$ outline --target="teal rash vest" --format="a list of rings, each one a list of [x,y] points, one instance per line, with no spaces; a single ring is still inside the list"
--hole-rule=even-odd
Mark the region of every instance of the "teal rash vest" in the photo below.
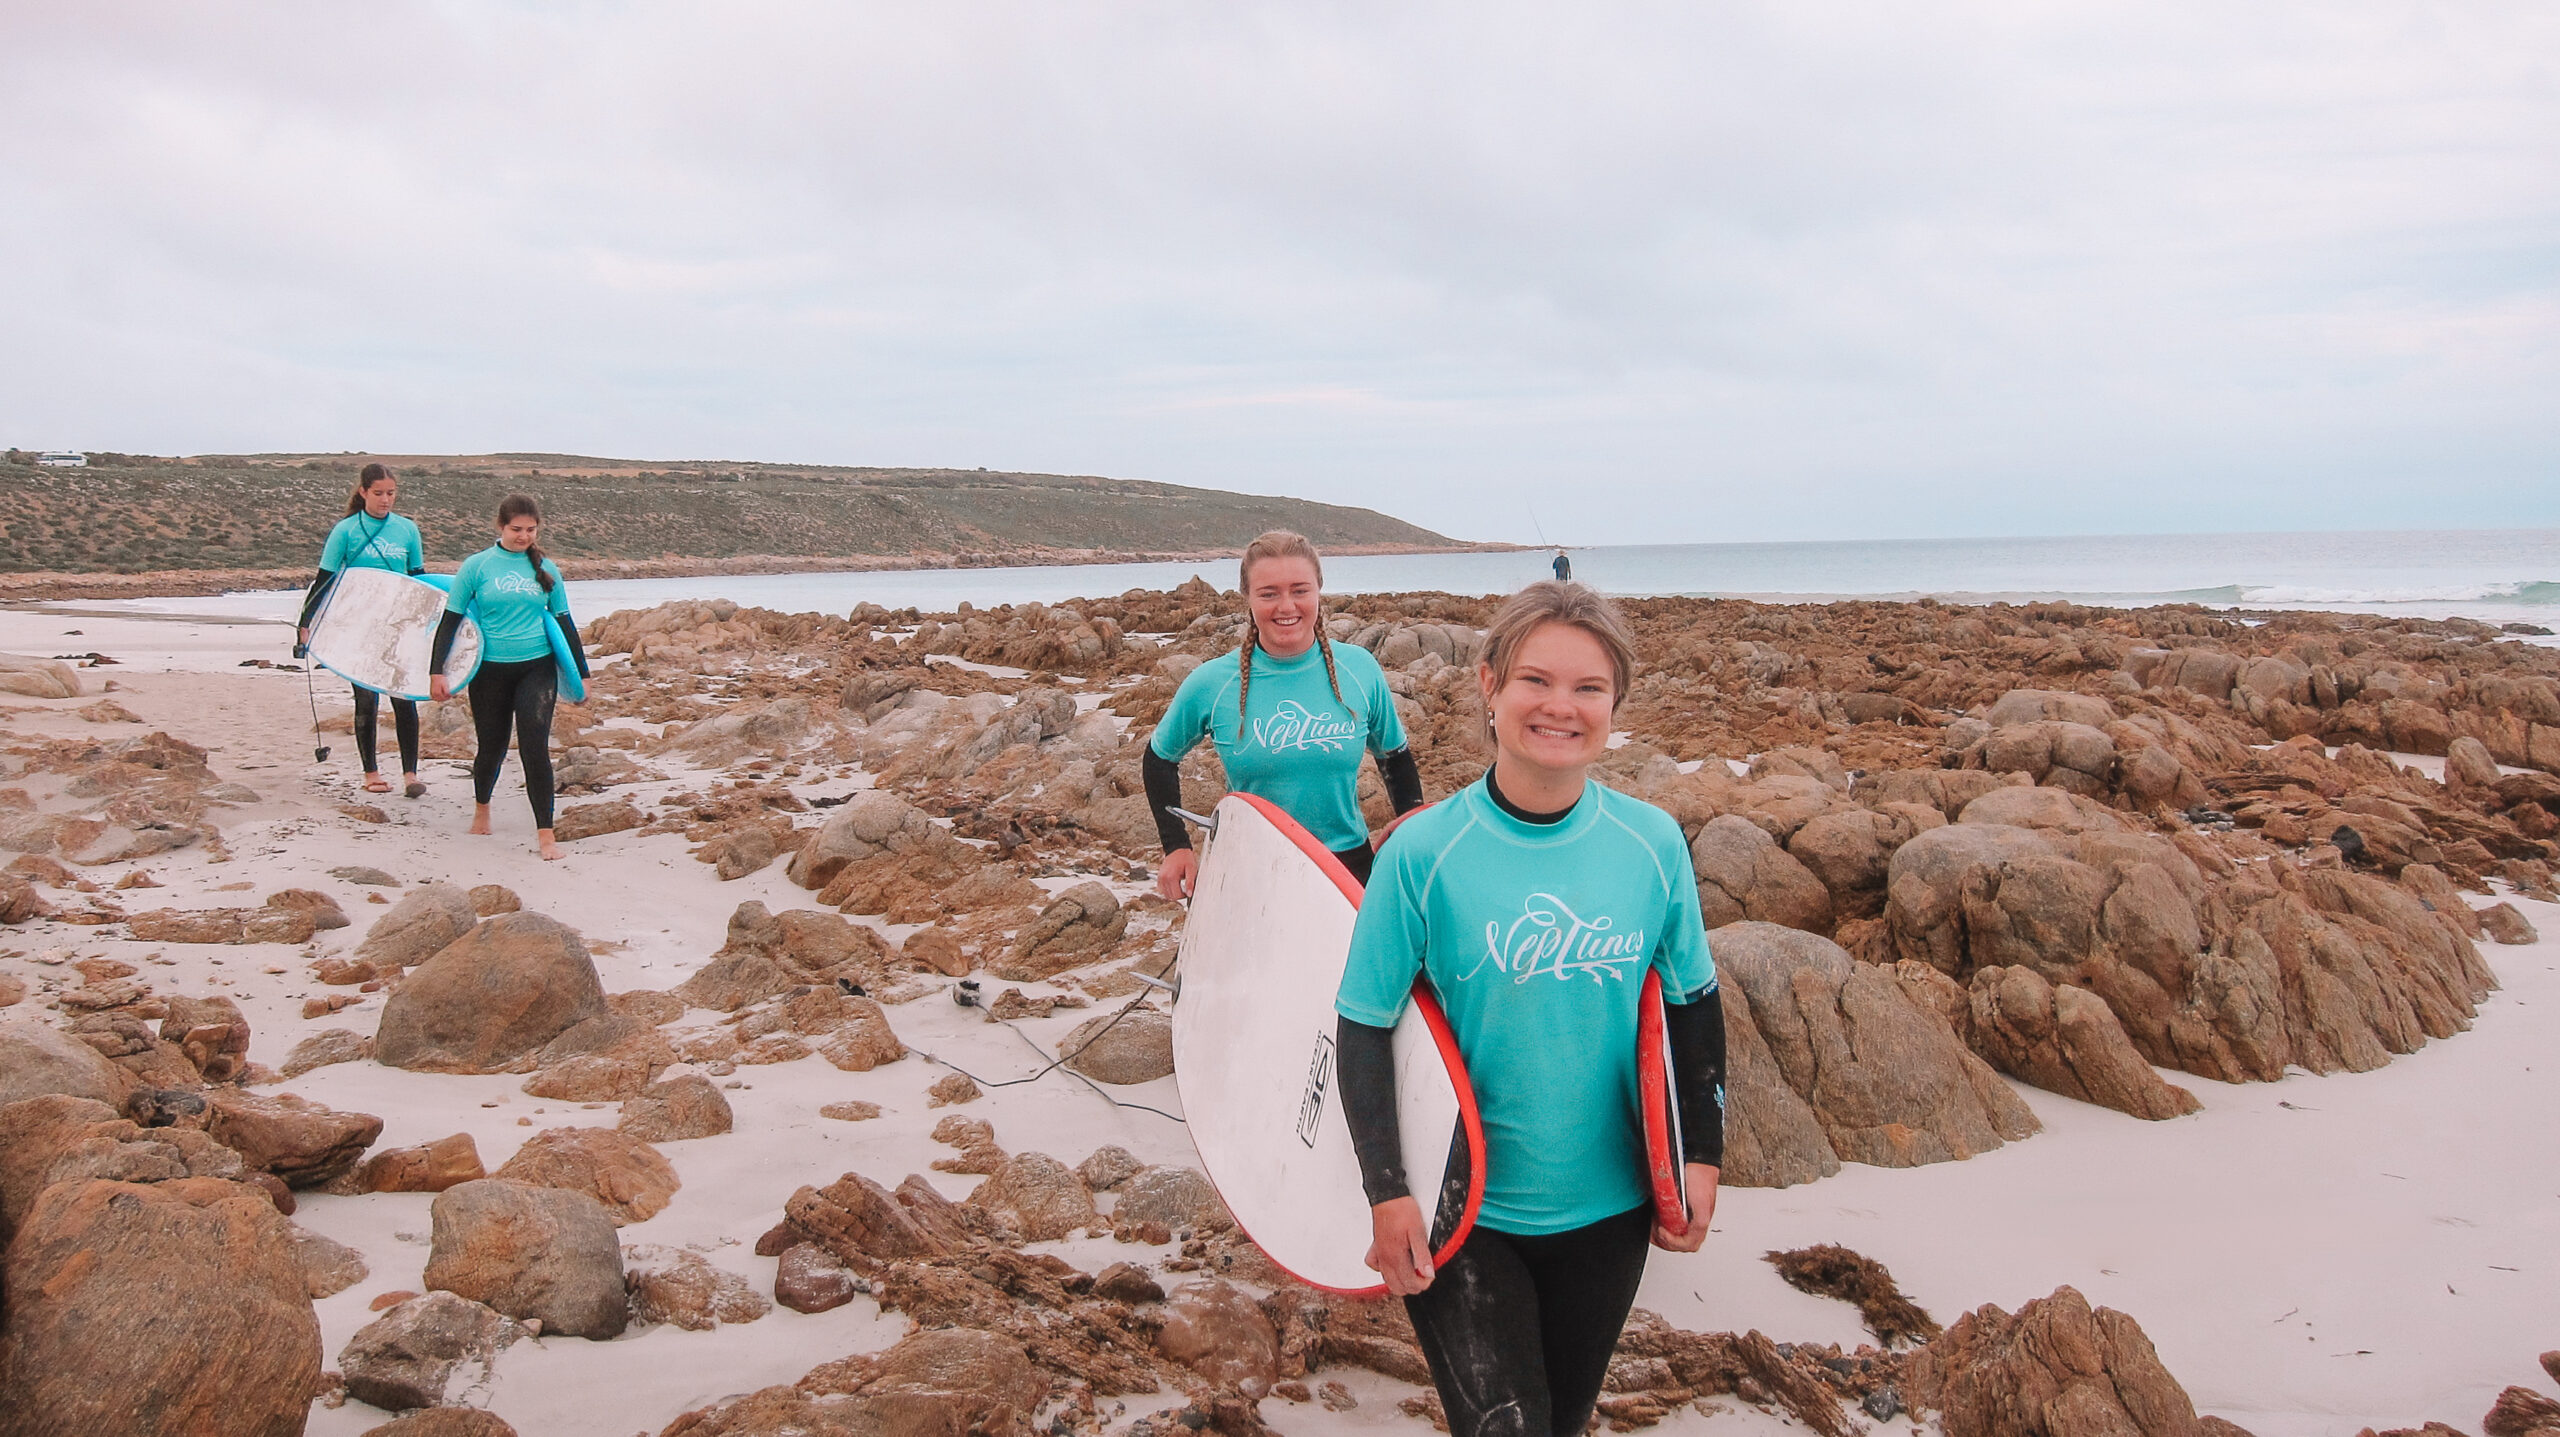
[[[1648,1200],[1637,1082],[1638,998],[1646,969],[1661,969],[1665,999],[1676,1002],[1713,988],[1715,976],[1688,850],[1675,820],[1648,804],[1592,783],[1566,818],[1549,825],[1528,824],[1502,811],[1480,780],[1447,801],[1409,816],[1384,845],[1362,903],[1336,1005],[1339,1015],[1376,1028],[1395,1026],[1418,974],[1427,978],[1450,1021],[1477,1099],[1485,1137],[1486,1189],[1478,1221],[1499,1231],[1528,1235],[1564,1232],[1628,1211]]]
[[[1369,831],[1357,804],[1359,768],[1364,750],[1386,755],[1406,746],[1407,739],[1382,670],[1367,650],[1348,643],[1331,644],[1341,695],[1336,699],[1319,644],[1287,660],[1256,648],[1248,697],[1243,690],[1239,652],[1229,652],[1202,663],[1184,678],[1149,743],[1157,757],[1177,763],[1205,737],[1214,743],[1231,790],[1260,796],[1279,806],[1328,849],[1339,853],[1365,844]]]
[[[465,558],[456,574],[444,607],[451,612],[471,614],[481,631],[484,661],[510,663],[553,657],[551,634],[555,616],[569,613],[565,584],[556,565],[546,558],[541,566],[552,582],[547,593],[537,581],[529,557],[494,544]]]
[[[416,524],[406,516],[394,512],[379,520],[360,510],[341,519],[329,532],[319,564],[320,569],[336,572],[358,567],[378,568],[405,575],[424,570],[421,532]]]

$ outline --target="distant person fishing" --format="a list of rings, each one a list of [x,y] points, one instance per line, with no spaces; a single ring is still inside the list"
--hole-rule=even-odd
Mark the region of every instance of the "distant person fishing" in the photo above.
[[[1355,645],[1336,646],[1323,631],[1320,557],[1310,540],[1290,531],[1270,531],[1253,540],[1240,560],[1239,581],[1249,609],[1249,630],[1239,650],[1209,659],[1185,677],[1141,756],[1144,785],[1166,854],[1157,882],[1159,894],[1174,900],[1189,896],[1198,871],[1198,855],[1175,808],[1182,807],[1179,763],[1205,738],[1215,744],[1231,789],[1269,799],[1325,846],[1356,879],[1366,882],[1374,855],[1357,797],[1363,753],[1374,753],[1394,812],[1402,814],[1423,804],[1421,778],[1380,666],[1368,651]]]
[[[452,695],[443,669],[466,614],[475,622],[482,636],[485,657],[467,689],[477,743],[472,767],[476,808],[469,832],[477,836],[491,833],[491,800],[513,731],[533,812],[541,858],[561,858],[554,831],[555,784],[550,751],[551,724],[565,669],[582,685],[588,671],[560,572],[539,546],[541,516],[535,499],[520,494],[507,496],[497,509],[497,542],[465,559],[453,581],[432,650],[432,697],[441,703]]]
[[[1554,579],[1559,582],[1570,582],[1572,578],[1572,565],[1566,550],[1558,548],[1551,563]]]
[[[1647,1242],[1675,1253],[1698,1250],[1715,1212],[1722,1152],[1723,1017],[1689,853],[1678,823],[1661,810],[1588,780],[1630,686],[1633,645],[1615,606],[1585,586],[1541,581],[1513,596],[1491,622],[1477,675],[1496,758],[1481,780],[1402,825],[1384,846],[1360,908],[1337,998],[1336,1073],[1374,1228],[1368,1263],[1405,1302],[1454,1437],[1560,1437],[1585,1430],[1645,1268]],[[1403,1171],[1393,1034],[1420,976],[1447,1013],[1474,1088],[1486,1141],[1482,1206],[1466,1241],[1435,1271],[1427,1221]],[[1670,1206],[1687,1220],[1667,1225],[1649,1184],[1648,1141],[1639,1101],[1640,995],[1647,970],[1659,970],[1684,1161]]]
[[[388,466],[377,462],[363,466],[344,517],[331,529],[297,623],[295,656],[305,656],[315,616],[343,571],[352,568],[378,568],[406,576],[424,573],[421,529],[410,519],[394,511],[400,482]],[[354,734],[367,792],[388,793],[391,788],[378,769],[377,746],[380,693],[361,684],[354,684]],[[418,772],[420,730],[417,704],[410,699],[394,696],[390,698],[406,796],[414,800],[427,792]]]

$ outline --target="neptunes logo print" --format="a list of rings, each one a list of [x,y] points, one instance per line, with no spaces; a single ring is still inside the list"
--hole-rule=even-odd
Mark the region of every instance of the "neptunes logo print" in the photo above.
[[[1467,981],[1490,965],[1495,971],[1509,974],[1517,984],[1542,976],[1565,980],[1587,975],[1597,984],[1605,979],[1624,980],[1626,965],[1642,965],[1651,951],[1643,928],[1619,932],[1615,919],[1605,915],[1587,919],[1575,913],[1561,897],[1540,891],[1525,898],[1522,913],[1507,925],[1497,920],[1485,923],[1485,956],[1458,981]]]
[[[1282,752],[1318,749],[1332,753],[1360,740],[1362,728],[1351,716],[1337,711],[1314,712],[1292,699],[1281,702],[1274,713],[1252,720],[1251,729],[1255,742],[1269,752]]]
[[[542,593],[538,582],[528,573],[502,573],[483,580],[482,588],[489,593],[503,595],[538,596]]]

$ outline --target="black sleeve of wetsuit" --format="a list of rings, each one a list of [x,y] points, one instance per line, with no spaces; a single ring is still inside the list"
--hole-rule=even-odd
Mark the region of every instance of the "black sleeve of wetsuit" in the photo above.
[[[321,568],[316,570],[306,594],[306,598],[296,625],[297,629],[309,629],[316,609],[337,575],[337,571]]]
[[[1403,1167],[1395,1085],[1392,1030],[1337,1017],[1336,1066],[1341,1103],[1360,1166],[1364,1193],[1372,1206],[1400,1197],[1413,1196]]]
[[[1724,1141],[1723,1092],[1727,1052],[1721,992],[1711,987],[1682,1002],[1664,1004],[1665,1022],[1680,1113],[1681,1136],[1687,1162],[1721,1167]]]
[[[1161,845],[1167,854],[1193,846],[1183,821],[1170,811],[1182,804],[1179,764],[1161,757],[1149,745],[1144,748],[1141,761],[1143,783],[1149,807],[1157,827]]]
[[[442,614],[431,650],[431,671],[442,674],[450,656],[452,647],[464,616],[447,608]]]
[[[1378,766],[1388,794],[1393,812],[1400,815],[1422,806],[1424,801],[1423,786],[1416,761],[1408,746],[1378,757]]]
[[[556,622],[567,638],[570,651],[574,658],[576,668],[581,678],[591,677],[589,666],[577,628],[569,615],[563,613],[555,615]]]

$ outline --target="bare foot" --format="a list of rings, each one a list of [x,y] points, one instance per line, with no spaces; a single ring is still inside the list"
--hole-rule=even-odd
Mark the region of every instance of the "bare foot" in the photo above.
[[[413,800],[424,796],[427,790],[415,771],[404,774],[404,796]]]
[[[545,861],[557,861],[564,856],[556,841],[553,829],[540,829],[536,835],[541,858]]]
[[[478,805],[475,809],[474,817],[468,831],[471,835],[486,836],[492,833],[490,808],[486,805]]]
[[[390,786],[386,779],[378,772],[369,771],[364,776],[363,789],[369,793],[390,793]]]

